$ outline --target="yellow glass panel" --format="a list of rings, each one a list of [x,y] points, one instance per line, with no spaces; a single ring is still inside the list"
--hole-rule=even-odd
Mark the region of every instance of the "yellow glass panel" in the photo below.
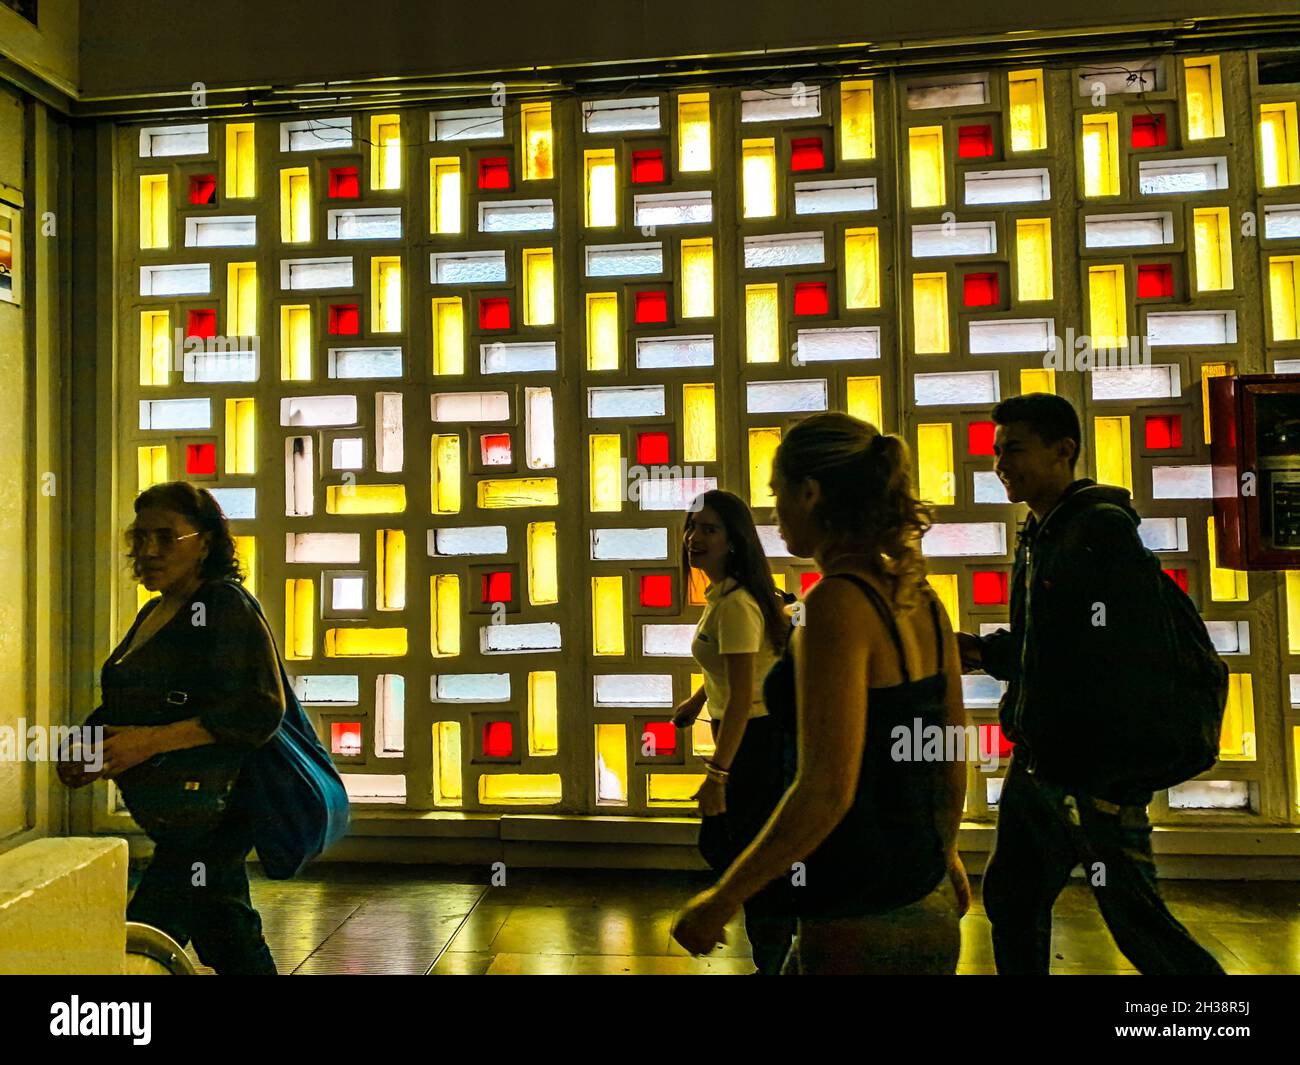
[[[460,585],[459,576],[455,574],[438,574],[430,576],[431,630],[431,652],[434,657],[446,657],[458,655],[460,650]]]
[[[714,258],[712,237],[683,239],[681,243],[682,295],[682,316],[686,318],[711,317],[714,313]]]
[[[1055,369],[1022,368],[1019,375],[1020,383],[1020,394],[1042,393],[1055,394]]]
[[[587,321],[587,369],[594,371],[617,370],[619,366],[620,338],[617,294],[612,292],[586,294]]]
[[[433,799],[435,806],[459,806],[462,801],[463,789],[461,759],[461,727],[458,721],[439,721],[432,725],[433,749]]]
[[[342,485],[330,485],[326,487],[326,511],[331,514],[378,514],[403,512],[406,506],[405,485],[346,484]]]
[[[1089,197],[1118,196],[1120,191],[1118,133],[1117,115],[1113,112],[1086,114],[1082,119],[1082,149],[1084,169],[1084,196]]]
[[[1300,316],[1300,255],[1269,257],[1269,285],[1272,341],[1279,342],[1300,339],[1298,320]]]
[[[855,160],[874,159],[876,150],[875,145],[874,98],[873,82],[869,80],[842,81],[840,89],[841,147],[842,159]]]
[[[678,98],[678,128],[679,170],[683,172],[708,171],[711,167],[711,125],[708,92],[682,93]]]
[[[778,590],[783,591],[788,590],[788,583],[786,574],[778,572],[772,574],[773,584]]]
[[[918,208],[941,206],[946,202],[946,188],[943,131],[941,126],[913,127],[908,130],[909,146],[910,189],[911,207]]]
[[[918,424],[918,444],[917,453],[918,487],[920,498],[934,505],[950,505],[955,503],[955,482],[952,427],[950,423]]]
[[[281,342],[281,370],[282,380],[306,381],[311,379],[312,333],[310,305],[282,305],[281,310],[280,338]]]
[[[560,774],[485,773],[479,777],[479,802],[484,805],[554,805],[562,801],[562,785]]]
[[[1259,126],[1261,157],[1261,185],[1270,188],[1300,183],[1300,132],[1297,121],[1297,105],[1294,101],[1260,104]]]
[[[169,247],[169,230],[170,210],[167,174],[154,175],[141,175],[140,180],[139,211],[140,227],[140,246],[143,250]]]
[[[742,201],[744,218],[773,217],[777,212],[775,143],[773,137],[742,140]]]
[[[691,807],[696,805],[694,797],[705,780],[704,774],[689,774],[649,773],[646,778],[647,786],[647,805],[651,807]]]
[[[1099,349],[1117,348],[1126,342],[1127,335],[1124,266],[1116,264],[1089,267],[1090,331],[1094,348]]]
[[[1222,567],[1218,564],[1217,542],[1213,515],[1207,519],[1207,550],[1210,567],[1210,577],[1211,599],[1216,602],[1246,602],[1249,598],[1248,576],[1246,572]],[[1292,606],[1290,594],[1292,589],[1291,580],[1293,571],[1289,571],[1287,575],[1288,581],[1288,616]]]
[[[138,491],[142,492],[155,484],[164,483],[169,480],[167,449],[165,445],[138,447]]]
[[[588,228],[601,227],[611,227],[617,225],[617,195],[615,153],[612,149],[588,149],[584,151],[585,193],[585,224]]]
[[[691,737],[692,752],[695,756],[705,758],[711,757],[716,752],[716,745],[713,738],[710,723],[711,719],[706,706],[697,718],[692,728]],[[702,675],[693,674],[692,692],[696,690],[703,684]]]
[[[547,102],[529,102],[520,107],[523,150],[523,180],[550,180],[554,174],[554,145],[551,112],[551,104]]]
[[[1292,768],[1294,776],[1295,786],[1293,797],[1295,811],[1300,812],[1300,725],[1292,728],[1293,751]]]
[[[256,195],[255,127],[253,123],[233,123],[226,126],[226,198],[250,198]]]
[[[875,308],[880,307],[880,282],[879,237],[878,229],[871,227],[846,229],[844,258],[846,295],[846,306],[850,309]]]
[[[688,604],[693,606],[702,605],[706,602],[706,590],[709,584],[708,579],[702,570],[693,567],[690,571],[687,591],[688,595]]]
[[[138,584],[136,589],[137,597],[137,613],[148,602],[157,596],[157,593],[150,591],[142,585]]]
[[[1047,218],[1035,219],[1017,219],[1016,224],[1017,256],[1017,296],[1020,301],[1052,300],[1053,296],[1053,278],[1051,220]]]
[[[1256,757],[1256,741],[1252,675],[1245,673],[1230,673],[1228,692],[1220,740],[1219,759],[1225,761],[1253,761]]]
[[[457,514],[461,508],[461,481],[460,438],[458,434],[435,435],[432,439],[431,456],[432,482],[431,487],[431,512],[437,514]]]
[[[529,601],[531,605],[544,605],[558,602],[557,524],[553,521],[529,523],[527,527],[527,553],[529,580]]]
[[[225,473],[230,474],[254,474],[256,470],[255,424],[255,400],[251,398],[228,398],[225,402]]]
[[[709,462],[716,461],[716,422],[714,385],[707,383],[683,384],[683,460],[688,463]]]
[[[373,331],[377,333],[400,332],[402,328],[402,273],[400,256],[377,256],[371,258],[371,318]]]
[[[311,238],[312,205],[310,190],[310,170],[305,167],[280,169],[280,180],[281,241],[287,243],[309,242]]]
[[[602,724],[595,725],[596,788],[596,801],[598,805],[626,805],[628,796],[628,767],[626,726],[622,724]]]
[[[1043,78],[1043,71],[1039,69],[1008,71],[1008,94],[1011,140],[1011,151],[1016,152],[1036,151],[1046,148],[1046,127]]]
[[[522,255],[524,282],[523,286],[524,308],[524,324],[528,326],[554,325],[555,318],[554,253],[552,247],[524,249]]]
[[[403,628],[338,628],[325,630],[325,657],[389,657],[402,656],[407,653],[407,630]]]
[[[528,753],[532,756],[552,756],[559,752],[557,675],[555,671],[538,671],[528,673]]]
[[[230,263],[227,267],[227,335],[231,337],[250,337],[259,335],[258,322],[258,292],[256,263]]]
[[[257,595],[257,562],[256,537],[251,535],[236,535],[232,537],[235,544],[237,558],[242,564],[245,577],[243,584],[252,594]]]
[[[406,538],[403,530],[379,529],[376,533],[376,609],[390,611],[405,609],[406,565]]]
[[[1184,59],[1189,139],[1196,140],[1220,137],[1225,133],[1219,56],[1207,56]]]
[[[1287,616],[1287,650],[1289,654],[1300,654],[1300,571],[1288,570],[1285,574]]]
[[[170,313],[166,311],[142,311],[140,321],[140,361],[141,385],[145,386],[168,385],[171,354]]]
[[[535,477],[482,480],[478,482],[477,491],[478,506],[482,509],[498,509],[543,506],[554,506],[558,504],[558,480],[553,477]]]
[[[442,157],[430,159],[430,214],[431,232],[437,234],[453,234],[461,232],[461,163],[457,157]]]
[[[781,441],[781,430],[777,428],[749,428],[748,433],[748,454],[749,502],[752,507],[769,507],[774,505],[775,498],[769,487],[772,471],[772,462]]]
[[[402,144],[400,118],[397,114],[372,115],[370,119],[371,161],[371,188],[377,190],[400,189],[402,184]]]
[[[457,375],[465,372],[465,338],[463,305],[460,297],[434,297],[431,302],[434,369],[435,375]]]
[[[621,510],[623,491],[621,460],[621,437],[617,434],[591,434],[589,439],[590,493],[589,505],[592,512],[616,512]]]
[[[926,578],[930,586],[934,590],[945,610],[954,629],[960,628],[960,606],[959,579],[957,574],[941,573],[929,573]]]
[[[284,658],[292,660],[308,660],[314,656],[315,582],[311,579],[298,579],[290,578],[285,581],[285,602],[286,620]]]
[[[1203,414],[1204,442],[1210,445],[1212,433],[1210,412],[1209,380],[1214,377],[1231,375],[1235,373],[1235,364],[1224,362],[1215,362],[1201,364],[1201,383]]]
[[[1104,484],[1120,486],[1132,491],[1130,428],[1129,416],[1099,416],[1094,419],[1094,444],[1096,451],[1097,481]]]
[[[776,283],[745,285],[746,327],[746,358],[749,363],[774,363],[780,360],[779,290]]]
[[[851,377],[846,380],[846,412],[852,416],[878,427],[883,425],[883,408],[880,376]]]
[[[623,577],[615,575],[594,576],[591,581],[592,603],[593,654],[600,656],[620,656],[625,654],[624,619],[624,600]]]
[[[950,348],[947,275],[942,273],[914,274],[912,279],[914,332],[915,350],[917,354],[946,353]]]
[[[1232,235],[1229,223],[1229,209],[1225,207],[1194,208],[1194,238],[1196,285],[1197,291],[1209,291],[1229,289],[1233,288],[1233,275],[1231,245]]]

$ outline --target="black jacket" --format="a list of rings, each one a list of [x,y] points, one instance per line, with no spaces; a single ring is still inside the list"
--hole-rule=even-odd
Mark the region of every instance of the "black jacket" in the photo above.
[[[1004,734],[1017,745],[1016,755],[1047,780],[1116,802],[1147,803],[1152,795],[1121,783],[1123,715],[1143,710],[1161,677],[1151,667],[1151,641],[1160,631],[1160,566],[1138,536],[1139,515],[1132,509],[1128,490],[1081,479],[1072,483],[1041,524],[1031,515],[1021,533],[1015,554],[1010,607],[1011,627],[981,639],[984,670],[1009,684],[1001,702],[1000,719]]]

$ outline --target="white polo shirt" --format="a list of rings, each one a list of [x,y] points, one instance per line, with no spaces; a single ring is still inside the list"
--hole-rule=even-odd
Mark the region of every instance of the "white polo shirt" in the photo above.
[[[750,718],[768,715],[762,696],[763,681],[777,657],[768,638],[762,612],[755,598],[733,578],[729,577],[717,584],[710,585],[705,592],[705,606],[692,643],[692,652],[703,673],[707,709],[712,718],[721,719],[726,711],[729,689],[725,654],[754,654],[753,699],[749,714]]]

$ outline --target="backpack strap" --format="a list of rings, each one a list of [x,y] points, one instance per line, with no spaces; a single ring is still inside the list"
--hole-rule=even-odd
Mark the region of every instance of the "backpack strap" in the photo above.
[[[903,646],[892,612],[878,591],[869,583],[856,575],[847,573],[828,574],[825,579],[841,578],[849,581],[860,589],[871,603],[880,617],[897,651],[903,683],[911,682]]]

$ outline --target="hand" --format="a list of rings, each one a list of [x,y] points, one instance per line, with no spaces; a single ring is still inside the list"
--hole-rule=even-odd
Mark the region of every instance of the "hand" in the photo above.
[[[79,761],[58,761],[55,765],[57,775],[62,783],[70,789],[77,789],[92,783],[102,775],[102,769],[94,772],[87,772],[86,763]]]
[[[982,656],[982,647],[978,638],[972,634],[958,631],[956,635],[958,643],[963,673],[974,672],[983,669]]]
[[[106,738],[103,745],[103,778],[113,779],[133,767],[161,753],[158,743],[158,728],[144,726],[133,726],[119,727],[107,726],[105,730]]]
[[[671,720],[675,728],[688,728],[697,720],[702,708],[692,705],[692,700],[688,699],[680,703],[675,707]]]
[[[947,875],[956,895],[958,907],[958,917],[964,916],[969,910],[971,905],[971,890],[964,866],[955,847],[946,855],[947,867]]]
[[[702,955],[711,951],[719,944],[727,942],[724,928],[735,912],[718,895],[716,888],[711,887],[691,899],[678,917],[672,929],[672,938],[693,955]]]
[[[715,816],[726,812],[726,785],[707,776],[693,797],[698,804],[702,816]]]

